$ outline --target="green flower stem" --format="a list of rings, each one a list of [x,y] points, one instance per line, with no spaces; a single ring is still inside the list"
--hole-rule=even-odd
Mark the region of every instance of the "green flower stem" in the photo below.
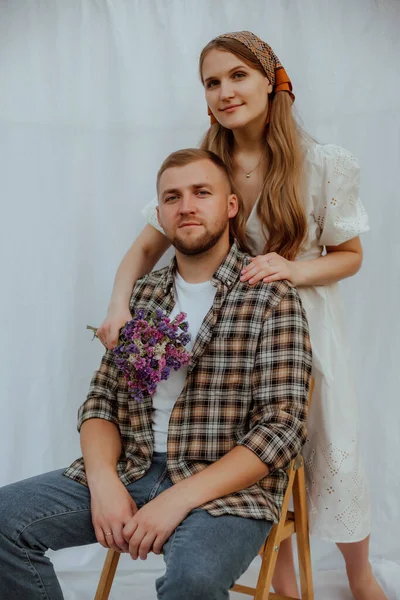
[[[92,327],[94,326],[87,325],[86,329],[93,331],[93,336],[92,340],[96,338],[97,337],[98,339],[97,332],[98,328]]]

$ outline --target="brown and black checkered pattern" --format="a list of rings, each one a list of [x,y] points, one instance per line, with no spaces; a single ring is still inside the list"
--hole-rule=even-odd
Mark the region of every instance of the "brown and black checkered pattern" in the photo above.
[[[311,372],[311,352],[307,321],[297,292],[288,282],[260,283],[252,287],[240,281],[240,272],[250,259],[233,244],[228,255],[213,276],[212,283],[218,288],[214,303],[203,322],[193,348],[193,358],[184,387],[173,409],[169,424],[167,458],[169,475],[174,483],[192,475],[218,460],[237,445],[247,446],[271,469],[270,475],[248,488],[202,505],[213,516],[229,514],[250,518],[278,520],[287,481],[285,469],[291,459],[300,452],[306,436],[305,427],[308,389]],[[115,423],[119,428],[123,450],[118,466],[118,473],[123,483],[128,484],[140,478],[150,467],[153,453],[152,400],[148,397],[140,404],[129,397],[127,385],[114,363],[112,354],[107,351],[93,377],[87,399],[79,410],[78,430],[86,419],[101,418]],[[151,313],[158,307],[169,314],[174,306],[174,275],[177,264],[173,258],[169,267],[147,275],[136,283],[131,302],[131,311],[142,308]],[[87,485],[83,461],[80,457],[63,474]]]

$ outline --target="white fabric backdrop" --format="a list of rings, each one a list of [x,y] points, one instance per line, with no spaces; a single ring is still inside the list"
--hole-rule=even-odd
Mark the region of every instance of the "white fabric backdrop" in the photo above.
[[[99,325],[105,313],[115,271],[125,250],[144,225],[139,209],[153,197],[155,174],[163,158],[172,150],[197,144],[208,123],[203,92],[197,74],[197,60],[201,49],[215,34],[248,28],[270,42],[292,78],[297,98],[296,105],[307,130],[321,141],[343,145],[359,157],[362,165],[362,198],[370,215],[372,231],[364,237],[365,259],[361,273],[343,284],[355,378],[359,396],[362,442],[371,483],[374,517],[372,555],[375,568],[391,599],[397,598],[395,589],[400,587],[399,502],[399,383],[400,335],[398,304],[400,277],[398,176],[399,170],[400,80],[398,71],[400,12],[399,0],[305,0],[301,1],[244,0],[2,0],[0,6],[0,167],[2,287],[0,311],[2,342],[0,351],[2,434],[0,441],[0,485],[66,465],[81,453],[75,427],[77,407],[86,396],[89,379],[101,356],[100,343],[91,343],[85,324]],[[92,598],[104,553],[100,547],[95,546],[57,553],[54,558],[68,600]],[[332,545],[312,540],[317,599],[348,598],[341,558]],[[155,598],[153,580],[163,569],[162,559],[153,556],[145,563],[132,563],[123,556],[112,598]]]

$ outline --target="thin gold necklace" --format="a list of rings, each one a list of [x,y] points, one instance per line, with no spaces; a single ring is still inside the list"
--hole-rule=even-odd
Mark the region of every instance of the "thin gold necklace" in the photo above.
[[[250,178],[251,173],[252,173],[260,166],[261,162],[261,157],[257,165],[251,170],[247,172],[238,162],[238,165],[240,168],[245,174],[246,178]]]

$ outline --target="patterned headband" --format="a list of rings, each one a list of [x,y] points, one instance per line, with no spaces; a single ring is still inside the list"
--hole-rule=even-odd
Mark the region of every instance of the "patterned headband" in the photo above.
[[[251,32],[247,31],[230,33],[223,34],[214,39],[218,40],[226,38],[235,39],[247,47],[254,55],[260,63],[264,70],[267,76],[269,81],[273,87],[273,93],[280,91],[284,91],[288,92],[294,102],[295,97],[292,91],[292,85],[290,79],[275,53],[269,45]],[[212,124],[217,122],[209,108],[207,113],[210,115]]]

